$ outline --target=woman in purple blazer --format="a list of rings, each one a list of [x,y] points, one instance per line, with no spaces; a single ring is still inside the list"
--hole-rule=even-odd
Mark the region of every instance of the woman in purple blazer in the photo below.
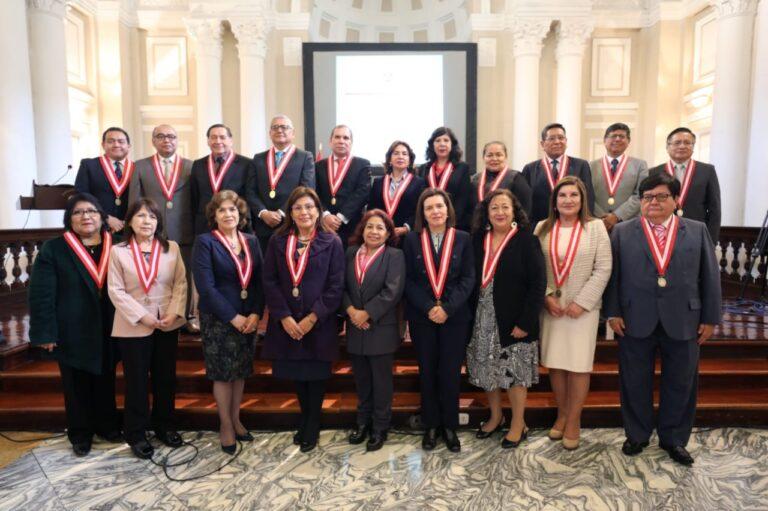
[[[284,221],[269,241],[265,257],[263,280],[269,317],[262,357],[273,361],[273,376],[294,381],[301,410],[301,420],[293,441],[304,452],[311,451],[317,445],[322,407],[326,383],[331,374],[331,364],[338,356],[338,329],[336,313],[341,303],[344,286],[344,253],[341,241],[336,234],[325,232],[322,227],[322,207],[316,192],[308,187],[297,187],[290,195],[285,209],[288,213]]]

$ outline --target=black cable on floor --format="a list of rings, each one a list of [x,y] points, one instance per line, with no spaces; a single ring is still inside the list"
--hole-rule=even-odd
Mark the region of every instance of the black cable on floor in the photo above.
[[[238,447],[234,455],[231,456],[229,460],[215,469],[205,473],[185,478],[177,478],[169,474],[169,469],[172,468],[190,464],[199,456],[199,449],[194,443],[184,440],[182,436],[183,447],[173,448],[171,452],[161,459],[157,461],[152,457],[149,461],[155,465],[162,468],[165,476],[170,480],[176,482],[184,482],[202,479],[220,471],[235,461],[243,451],[242,443],[238,441]],[[168,463],[170,455],[179,449],[183,449],[185,445],[194,449],[194,453],[191,458],[174,463]],[[202,432],[196,433],[196,440],[202,439]]]

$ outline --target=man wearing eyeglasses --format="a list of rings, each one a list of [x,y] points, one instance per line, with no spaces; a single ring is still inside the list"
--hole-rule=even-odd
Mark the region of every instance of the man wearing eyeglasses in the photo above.
[[[595,193],[595,202],[594,215],[602,219],[609,233],[618,222],[633,218],[639,214],[640,208],[640,201],[638,193],[639,184],[648,174],[647,163],[643,160],[629,156],[627,152],[631,140],[629,126],[623,123],[614,123],[607,128],[604,136],[605,156],[595,160],[590,163],[592,182]]]
[[[522,173],[532,190],[531,225],[535,226],[538,222],[547,218],[549,213],[549,203],[552,189],[559,180],[568,175],[576,176],[584,182],[587,192],[589,211],[594,212],[595,196],[589,164],[586,160],[566,155],[567,143],[565,127],[558,123],[552,123],[545,126],[541,133],[541,140],[540,144],[545,156],[541,159],[531,162],[524,166]]]
[[[705,223],[714,243],[718,243],[721,220],[721,199],[719,183],[714,165],[692,159],[697,136],[689,129],[684,127],[679,127],[670,132],[666,141],[666,147],[670,160],[651,169],[649,175],[665,172],[677,178],[681,184],[681,191],[676,213],[681,216],[701,221]]]
[[[179,245],[183,261],[187,270],[187,282],[192,282],[191,271],[191,252],[194,239],[190,187],[189,183],[193,162],[177,153],[178,135],[173,126],[162,124],[155,127],[152,132],[152,143],[157,153],[135,162],[135,172],[129,188],[129,203],[142,197],[152,199],[159,206],[168,239],[176,241]],[[192,286],[188,286],[187,317],[191,319],[192,302]],[[196,321],[189,321],[187,330],[196,331]]]
[[[293,143],[295,135],[292,120],[284,115],[278,115],[271,120],[269,131],[272,147],[266,151],[255,155],[248,170],[246,196],[253,220],[254,230],[259,240],[263,252],[266,252],[268,241],[274,231],[282,222],[286,214],[285,207],[288,197],[294,188],[301,186],[315,189],[315,172],[314,161],[311,153],[297,148]]]
[[[618,340],[622,419],[626,436],[621,452],[628,456],[638,455],[647,446],[653,430],[657,430],[660,445],[677,464],[690,465],[694,460],[685,448],[690,436],[696,411],[699,346],[708,339],[721,319],[721,290],[719,268],[713,245],[704,223],[675,215],[675,207],[680,194],[680,181],[664,172],[657,172],[642,181],[639,187],[641,216],[615,225],[611,235],[613,262],[612,275],[603,298],[603,311]],[[654,421],[653,398],[656,351],[661,357],[658,418]]]

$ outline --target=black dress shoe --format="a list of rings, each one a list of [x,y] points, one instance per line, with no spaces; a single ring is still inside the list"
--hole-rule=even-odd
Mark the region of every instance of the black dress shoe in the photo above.
[[[85,456],[90,452],[92,443],[88,440],[84,441],[72,442],[73,451],[76,456],[80,457]]]
[[[369,452],[376,451],[382,448],[384,444],[387,439],[387,432],[385,431],[379,432],[373,431],[370,436],[366,445],[366,451]]]
[[[300,452],[305,453],[312,451],[317,445],[317,440],[315,440],[311,442],[302,441],[300,445]]]
[[[666,451],[673,460],[678,463],[686,466],[690,466],[694,463],[694,459],[687,451],[683,446],[670,446],[660,443],[659,446]]]
[[[446,446],[448,450],[455,453],[460,452],[461,448],[460,440],[457,435],[455,430],[447,428],[444,431],[444,439]]]
[[[297,431],[293,436],[292,440],[294,445],[300,445],[302,442],[301,437],[302,439],[302,435],[300,431]]]
[[[507,439],[506,436],[502,439],[501,446],[504,449],[517,448],[523,441],[527,439],[528,434],[528,430],[526,427],[522,432],[520,438],[515,441]]]
[[[135,456],[141,459],[150,459],[154,453],[154,449],[150,443],[145,439],[140,440],[130,444],[131,450]]]
[[[173,448],[177,448],[183,445],[183,441],[179,433],[170,429],[169,431],[156,431],[155,436],[164,444],[169,447]]]
[[[254,441],[254,437],[252,435],[249,431],[245,431],[247,432],[243,434],[236,434],[235,437],[237,441],[244,442],[250,442]]]
[[[229,455],[234,455],[236,451],[237,447],[237,443],[233,443],[235,444],[227,445],[221,444],[221,450],[225,453]]]
[[[483,426],[487,423],[482,421],[476,433],[476,438],[481,439],[486,439],[493,435],[493,434],[502,430],[502,425],[504,421],[502,419],[497,426],[493,430],[489,431],[483,430]]]
[[[439,437],[439,430],[436,428],[428,428],[425,432],[422,441],[422,449],[429,451],[435,449],[437,441]]]
[[[365,441],[368,436],[371,432],[370,426],[366,425],[363,426],[357,425],[356,429],[352,431],[349,435],[348,439],[349,443],[353,445],[357,445]]]
[[[645,447],[646,447],[650,444],[646,441],[642,442],[634,442],[629,439],[626,439],[622,446],[622,453],[628,456],[633,456],[641,453]]]
[[[101,433],[97,433],[97,436],[106,441],[110,443],[123,443],[125,440],[123,435],[120,430],[114,430],[109,432]]]

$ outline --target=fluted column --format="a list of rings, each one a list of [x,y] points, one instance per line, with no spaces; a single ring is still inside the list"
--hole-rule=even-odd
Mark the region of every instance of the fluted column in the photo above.
[[[556,100],[556,121],[561,123],[566,127],[570,151],[575,155],[582,155],[581,136],[582,124],[581,120],[582,104],[582,80],[583,58],[586,42],[590,37],[594,27],[590,19],[582,20],[562,20],[557,30],[557,47],[556,51],[557,69]]]
[[[753,30],[757,0],[717,0],[711,2],[718,14],[717,28],[718,32],[717,43],[711,139],[711,161],[716,166],[721,187],[723,225],[742,225],[744,220],[744,206],[747,166],[749,111],[749,99],[751,80]]]
[[[514,88],[511,92],[514,96],[513,135],[511,160],[513,168],[520,169],[528,162],[536,158],[538,153],[539,111],[539,66],[543,40],[550,28],[550,20],[538,19],[517,19],[511,27],[513,43],[514,69]]]
[[[764,143],[768,132],[768,67],[768,0],[761,0],[758,7],[755,29],[756,33],[754,51],[757,56],[754,60],[752,92],[752,104],[747,173],[745,226],[760,226],[763,220],[768,206],[765,192],[768,188],[768,173],[765,168],[768,163],[768,144]]]
[[[210,125],[222,122],[222,83],[221,76],[222,54],[222,30],[221,21],[217,19],[187,19],[186,23],[189,34],[195,40],[196,94],[196,111],[198,143],[205,140],[205,133]],[[204,143],[201,147],[205,147]]]
[[[268,22],[263,16],[244,20],[231,21],[232,30],[238,42],[237,46],[240,64],[240,97],[241,119],[241,152],[250,156],[267,148],[267,130],[264,64],[267,50],[266,38],[270,27]]]

